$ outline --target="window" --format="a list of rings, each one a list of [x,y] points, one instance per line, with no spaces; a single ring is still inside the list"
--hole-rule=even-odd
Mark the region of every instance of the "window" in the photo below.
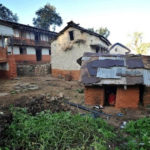
[[[20,47],[19,51],[20,49],[20,53],[21,55],[26,54],[26,49],[22,47]]]
[[[49,55],[51,55],[51,50],[49,50]]]
[[[70,40],[72,40],[70,41],[74,40],[74,32],[73,31],[69,31]]]

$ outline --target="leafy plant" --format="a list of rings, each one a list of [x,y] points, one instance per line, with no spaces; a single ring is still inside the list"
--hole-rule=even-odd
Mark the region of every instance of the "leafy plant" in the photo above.
[[[26,109],[17,108],[12,109],[13,121],[6,131],[6,137],[4,140],[4,145],[11,149],[33,149],[38,150],[38,149],[42,150],[53,149],[57,150],[62,149],[62,150],[67,149],[80,149],[82,146],[82,149],[89,149],[98,147],[102,147],[107,149],[107,143],[113,141],[116,136],[113,132],[113,130],[104,120],[100,119],[94,119],[88,116],[80,116],[79,114],[75,115],[72,115],[68,112],[55,113],[53,114],[48,111],[38,113],[37,115],[33,116],[30,114],[28,114]]]
[[[150,118],[142,118],[136,121],[130,121],[127,125],[124,131],[128,134],[127,140],[128,142],[129,149],[138,149],[142,150],[146,149],[150,149]]]
[[[84,89],[77,89],[77,92],[80,93],[84,93]]]

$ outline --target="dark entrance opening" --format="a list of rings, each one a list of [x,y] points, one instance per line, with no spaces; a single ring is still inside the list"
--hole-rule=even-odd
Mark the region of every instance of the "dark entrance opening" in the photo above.
[[[37,61],[41,61],[42,58],[41,49],[36,49],[36,59]]]
[[[104,99],[104,105],[107,106],[114,106],[116,101],[116,96],[117,86],[112,86],[114,85],[110,86],[105,86],[104,91],[105,91],[104,96],[105,96]]]
[[[40,37],[38,33],[35,33],[35,41],[38,42],[40,41]]]
[[[143,101],[144,91],[145,89],[144,85],[139,85],[139,104],[142,105],[143,105]]]

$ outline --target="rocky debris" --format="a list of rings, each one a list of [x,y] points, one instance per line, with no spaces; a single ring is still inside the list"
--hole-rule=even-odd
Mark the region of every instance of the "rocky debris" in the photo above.
[[[9,93],[14,94],[22,92],[26,92],[32,90],[30,91],[34,90],[38,90],[39,88],[39,86],[33,83],[20,83],[16,84],[17,85],[13,88],[15,89],[13,90]]]
[[[0,93],[0,97],[9,95],[9,93]]]
[[[23,97],[17,100],[14,106],[19,107],[26,107],[28,111],[29,112],[33,114],[34,115],[39,112],[46,110],[50,110],[52,113],[56,112],[67,111],[71,111],[72,113],[76,113],[75,112],[74,108],[72,108],[63,102],[64,98],[64,97],[63,93],[59,93],[58,96],[52,96],[52,97],[48,94],[44,94],[36,96],[30,97],[23,96]]]

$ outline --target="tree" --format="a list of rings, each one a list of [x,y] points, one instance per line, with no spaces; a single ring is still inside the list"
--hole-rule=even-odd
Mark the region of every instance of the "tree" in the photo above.
[[[108,38],[109,34],[110,36],[110,31],[106,28],[108,27],[103,27],[105,28],[102,27],[97,30],[96,31],[97,33],[105,37],[106,38]]]
[[[62,19],[60,15],[56,12],[56,8],[53,6],[49,4],[47,4],[42,8],[41,8],[38,10],[37,10],[35,14],[38,16],[35,18],[33,18],[33,23],[36,27],[41,28],[47,30],[48,30],[51,28],[49,27],[53,25],[53,29],[55,29],[55,26],[60,26],[62,23]]]
[[[101,27],[100,28],[96,30],[93,28],[88,28],[89,31],[95,32],[105,37],[106,38],[108,38],[109,34],[110,36],[110,31],[105,27],[106,28]]]
[[[1,4],[0,5],[0,19],[14,22],[18,22],[18,18],[17,14],[13,14],[13,12]]]
[[[95,28],[88,28],[89,31],[96,32],[94,29]]]
[[[145,43],[141,42],[143,41],[143,33],[139,32],[134,32],[133,35],[130,35],[131,39],[131,41],[128,45],[130,48],[139,54],[146,54],[148,50],[150,47],[150,43]]]

